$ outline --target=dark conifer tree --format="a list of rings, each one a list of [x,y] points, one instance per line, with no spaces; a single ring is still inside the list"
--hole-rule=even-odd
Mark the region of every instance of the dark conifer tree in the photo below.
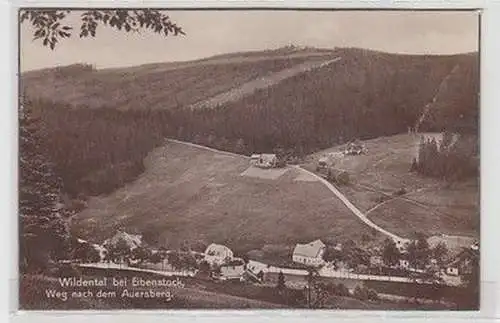
[[[62,182],[55,174],[51,163],[40,143],[40,136],[38,132],[37,120],[32,116],[30,103],[26,101],[20,112],[19,145],[19,210],[20,266],[21,272],[43,270],[53,260],[62,259],[68,256],[69,246],[69,232],[66,220],[68,213],[64,208],[61,199]]]

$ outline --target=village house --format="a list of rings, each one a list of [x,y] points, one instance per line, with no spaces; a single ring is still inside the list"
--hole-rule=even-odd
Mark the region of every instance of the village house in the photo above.
[[[251,157],[251,164],[257,167],[262,168],[271,168],[276,167],[278,163],[278,159],[276,155],[274,154],[253,154]]]
[[[253,260],[249,260],[247,267],[247,269],[251,271],[256,274],[260,273],[261,271],[264,272],[267,270],[268,266],[267,264]]]
[[[405,259],[399,259],[398,266],[397,264],[398,268],[403,269],[409,269],[410,265],[409,260]]]
[[[120,243],[124,243],[128,248],[130,250],[132,250],[142,245],[142,235],[138,235],[130,234],[124,231],[120,230],[118,230],[116,234],[112,237],[108,239],[107,239],[102,243],[103,247],[107,249],[115,247]]]
[[[450,259],[445,266],[444,270],[446,275],[453,276],[460,276],[471,273],[473,269],[473,265],[471,260],[475,258],[478,259],[479,257],[479,253],[477,249],[473,248],[464,248],[462,251]]]
[[[238,280],[242,281],[244,279],[244,275],[246,271],[246,267],[245,263],[242,259],[236,258],[225,263],[220,266],[220,279],[223,280]]]
[[[204,253],[204,257],[207,262],[212,265],[221,265],[224,263],[233,259],[233,252],[227,247],[223,245],[212,243],[206,249]]]
[[[326,169],[335,165],[343,156],[343,152],[331,152],[319,158],[317,166],[317,170],[320,171],[318,170]]]
[[[359,140],[355,140],[347,144],[346,148],[344,152],[345,155],[359,155],[365,153],[366,153],[366,149],[362,143]]]
[[[320,266],[324,264],[323,256],[326,249],[325,244],[320,240],[316,240],[307,244],[297,244],[294,249],[292,259],[295,262],[304,264],[310,266]]]

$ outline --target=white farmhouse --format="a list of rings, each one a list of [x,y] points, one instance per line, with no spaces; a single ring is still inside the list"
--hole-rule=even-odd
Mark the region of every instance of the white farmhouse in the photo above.
[[[124,231],[118,230],[116,234],[112,237],[108,239],[107,239],[103,242],[102,246],[108,249],[111,247],[116,247],[119,243],[123,243],[131,250],[132,250],[141,246],[142,244],[142,235],[138,235],[130,234]]]
[[[278,162],[277,156],[274,154],[253,154],[251,157],[251,164],[257,167],[262,168],[272,168],[277,166]]]
[[[311,266],[319,266],[324,264],[323,256],[326,248],[325,244],[320,240],[316,240],[307,244],[297,244],[293,252],[292,258],[294,262],[300,263]]]
[[[229,261],[233,259],[233,252],[227,247],[223,245],[212,243],[207,248],[204,253],[205,257],[205,259],[209,264],[214,265],[221,265],[225,262]]]

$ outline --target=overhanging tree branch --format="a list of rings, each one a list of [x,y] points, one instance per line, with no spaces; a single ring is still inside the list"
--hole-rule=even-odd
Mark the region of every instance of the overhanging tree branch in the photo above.
[[[80,16],[81,24],[79,27],[79,38],[95,37],[98,25],[102,25],[126,32],[139,32],[142,30],[148,30],[166,37],[171,35],[176,36],[185,34],[181,27],[171,21],[170,17],[160,10],[146,9],[137,10],[116,9],[112,10],[86,10],[82,12]],[[49,47],[53,50],[60,40],[71,37],[76,27],[66,23],[66,19],[71,10],[43,10],[36,9],[32,10],[22,10],[20,13],[20,23],[30,23],[35,30],[33,40],[41,40],[43,45]]]

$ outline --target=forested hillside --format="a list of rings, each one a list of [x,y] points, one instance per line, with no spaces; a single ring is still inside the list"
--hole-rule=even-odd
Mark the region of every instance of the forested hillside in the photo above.
[[[144,170],[143,160],[152,149],[161,143],[164,133],[168,127],[168,111],[137,110],[125,112],[116,109],[102,108],[90,109],[86,107],[72,108],[49,101],[34,101],[33,106],[33,112],[40,120],[38,126],[43,133],[40,143],[46,153],[55,163],[55,169],[63,181],[65,190],[71,197],[97,195],[111,192],[115,189],[132,180]]]
[[[424,118],[419,131],[441,131],[446,128],[452,128],[473,133],[477,131],[478,115],[478,68],[477,55],[449,56],[423,56],[395,55],[355,49],[346,49],[335,52],[342,58],[339,62],[287,79],[276,85],[260,91],[239,101],[210,110],[180,111],[173,116],[177,132],[170,135],[220,148],[241,149],[243,145],[247,153],[258,151],[270,151],[277,146],[292,149],[298,154],[308,153],[356,138],[366,139],[406,132],[409,126],[413,128],[430,102],[428,116]]]
[[[269,152],[278,147],[283,148],[292,155],[300,156],[356,138],[366,139],[405,132],[421,120],[419,131],[441,131],[445,129],[476,133],[478,121],[478,65],[477,54],[446,56],[419,56],[390,54],[358,49],[338,49],[333,53],[342,59],[330,65],[295,76],[229,104],[212,109],[182,109],[182,105],[209,98],[223,88],[237,85],[238,80],[251,79],[261,74],[280,70],[305,58],[286,59],[274,57],[264,63],[219,64],[211,67],[195,66],[159,72],[134,68],[136,72],[128,74],[122,69],[122,79],[109,72],[96,71],[90,66],[84,65],[30,73],[23,82],[25,93],[33,99],[34,112],[42,119],[43,145],[55,164],[55,169],[63,180],[65,189],[71,196],[87,196],[108,193],[132,180],[143,171],[143,158],[155,147],[161,144],[164,137],[172,137],[240,153]],[[159,106],[178,109],[152,109]]]

